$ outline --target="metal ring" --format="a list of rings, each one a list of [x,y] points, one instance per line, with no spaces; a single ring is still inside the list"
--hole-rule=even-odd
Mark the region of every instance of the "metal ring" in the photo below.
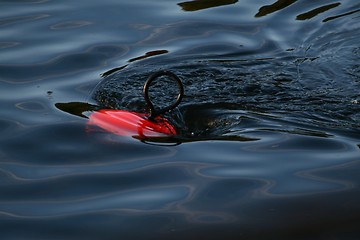
[[[181,80],[174,73],[167,71],[160,71],[151,75],[145,83],[143,89],[144,97],[150,111],[149,119],[153,119],[158,116],[164,113],[173,109],[179,105],[183,97],[184,93],[184,89]],[[168,106],[158,110],[156,110],[149,96],[149,88],[152,82],[156,79],[160,77],[161,76],[168,76],[168,77],[176,82],[178,87],[179,93],[178,93],[176,101],[171,104]]]

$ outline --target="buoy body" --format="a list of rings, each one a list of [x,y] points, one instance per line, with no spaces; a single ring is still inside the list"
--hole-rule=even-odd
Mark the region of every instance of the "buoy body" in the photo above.
[[[170,122],[166,119],[158,116],[152,122],[146,118],[146,114],[132,112],[121,110],[115,110],[101,109],[103,110],[96,111],[90,114],[88,124],[97,126],[105,130],[121,136],[126,136],[139,138],[156,137],[162,137],[176,134],[176,131]]]

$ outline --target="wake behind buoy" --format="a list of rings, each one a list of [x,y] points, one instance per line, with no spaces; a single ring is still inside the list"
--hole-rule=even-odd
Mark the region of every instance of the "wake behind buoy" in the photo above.
[[[145,83],[143,91],[145,100],[149,109],[149,113],[139,113],[122,110],[104,109],[92,112],[89,117],[88,124],[97,126],[112,133],[122,136],[128,136],[143,139],[149,137],[164,137],[174,135],[176,135],[176,130],[169,120],[159,115],[161,115],[177,107],[181,101],[184,93],[183,86],[180,79],[173,73],[166,71],[159,71],[150,76]],[[168,77],[176,82],[179,91],[176,100],[168,106],[161,109],[156,109],[149,96],[148,92],[152,82],[161,76]]]

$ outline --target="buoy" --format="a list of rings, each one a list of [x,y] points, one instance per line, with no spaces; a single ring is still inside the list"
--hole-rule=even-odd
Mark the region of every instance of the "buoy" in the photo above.
[[[176,135],[176,130],[172,125],[166,118],[158,117],[151,121],[146,118],[146,114],[132,112],[121,110],[117,110],[104,109],[97,111],[93,112],[89,117],[88,124],[95,125],[105,130],[121,136],[127,136],[140,138],[153,137],[162,137],[170,135]]]
[[[143,91],[145,100],[150,113],[138,113],[124,110],[102,109],[92,112],[89,116],[88,124],[97,126],[107,131],[121,136],[125,136],[143,139],[151,137],[164,137],[174,135],[176,135],[176,130],[169,120],[159,115],[163,114],[178,106],[182,99],[183,95],[183,86],[179,78],[173,73],[166,71],[160,71],[150,76],[145,83]],[[151,101],[148,93],[151,83],[160,76],[166,76],[175,81],[177,84],[179,92],[175,102],[162,109],[156,109]]]

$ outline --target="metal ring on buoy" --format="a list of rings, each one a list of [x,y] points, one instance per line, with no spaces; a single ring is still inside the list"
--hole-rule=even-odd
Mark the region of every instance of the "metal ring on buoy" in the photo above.
[[[181,80],[174,73],[167,71],[160,71],[151,75],[145,83],[143,90],[144,97],[150,112],[149,115],[149,119],[154,119],[158,116],[164,113],[173,109],[179,105],[183,97],[184,93],[184,89]],[[150,99],[149,94],[149,89],[152,82],[162,76],[166,76],[175,81],[178,87],[178,94],[176,100],[168,106],[161,109],[155,109],[154,105]]]

